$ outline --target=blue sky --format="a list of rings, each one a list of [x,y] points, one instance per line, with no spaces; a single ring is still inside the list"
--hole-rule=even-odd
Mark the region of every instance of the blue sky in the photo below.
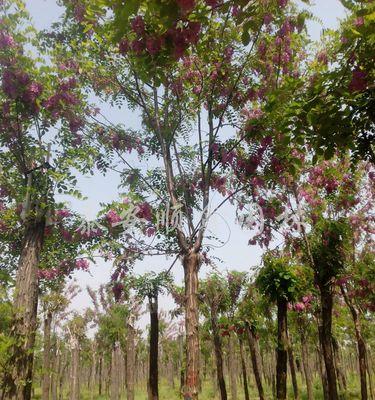
[[[234,222],[235,212],[234,208],[228,206],[222,210],[220,214],[230,225],[230,230],[220,217],[210,223],[213,230],[221,234],[221,239],[229,242],[223,247],[215,250],[215,256],[219,257],[223,262],[218,265],[220,270],[234,269],[248,271],[250,267],[258,263],[261,253],[259,248],[247,245],[250,235],[249,230],[243,230]],[[79,188],[89,200],[83,202],[75,200],[71,202],[73,208],[89,219],[93,219],[98,211],[99,202],[108,202],[118,198],[118,187],[119,179],[115,174],[110,174],[104,177],[99,175],[92,177],[80,177],[78,184]],[[338,23],[338,19],[344,17],[344,9],[338,0],[316,0],[311,8],[312,12],[321,22],[310,22],[309,31],[312,38],[318,42],[322,28],[335,28]],[[98,261],[97,265],[92,266],[90,274],[80,272],[76,273],[75,277],[82,288],[82,293],[75,298],[72,305],[76,309],[83,309],[90,304],[85,289],[86,285],[96,288],[102,283],[108,282],[111,269],[111,264]],[[40,29],[48,28],[50,24],[58,19],[62,9],[57,5],[55,0],[26,0],[26,5],[33,19],[35,26]],[[111,121],[122,122],[129,126],[138,126],[138,120],[136,114],[125,109],[113,109],[106,104],[98,104],[105,115],[110,116]],[[159,270],[164,269],[170,265],[173,260],[167,260],[163,257],[148,258],[136,265],[136,272],[141,273],[148,270]],[[182,282],[183,275],[181,267],[176,263],[174,270],[176,280]],[[172,301],[165,297],[161,302],[162,307],[167,308]],[[202,275],[206,272],[202,270]]]

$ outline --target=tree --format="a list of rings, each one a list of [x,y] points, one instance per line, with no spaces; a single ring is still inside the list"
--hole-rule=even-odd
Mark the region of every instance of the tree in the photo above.
[[[143,196],[153,197],[158,209],[184,211],[182,221],[174,231],[172,237],[177,254],[181,256],[185,275],[187,351],[186,398],[196,399],[198,394],[199,356],[198,313],[198,274],[202,260],[202,251],[209,211],[210,193],[214,190],[221,192],[228,199],[241,189],[241,184],[228,194],[225,177],[218,173],[219,162],[215,158],[221,133],[228,126],[239,130],[238,138],[235,134],[222,149],[229,153],[235,150],[246,134],[250,135],[241,122],[241,112],[248,101],[261,100],[267,91],[267,85],[274,85],[284,76],[291,76],[295,58],[287,41],[283,42],[281,36],[294,37],[291,33],[303,28],[305,14],[297,12],[292,4],[286,8],[287,2],[275,1],[266,6],[260,3],[249,7],[217,2],[169,2],[163,3],[135,2],[121,10],[111,2],[66,2],[66,23],[57,39],[63,58],[72,54],[80,55],[84,72],[81,79],[100,96],[118,105],[126,104],[140,112],[143,132],[136,132],[98,120],[93,123],[90,135],[106,145],[107,154],[100,159],[105,165],[111,157],[122,160],[126,168],[123,175],[127,183],[135,189],[143,189]],[[141,158],[153,156],[159,167],[143,174],[123,156],[133,149],[145,154]],[[272,71],[255,57],[256,52],[264,50],[266,42],[271,44],[267,59],[277,58],[277,69]],[[249,175],[260,166],[242,160],[239,152],[238,156],[240,167]],[[259,83],[259,71],[267,77],[265,85]],[[242,26],[242,38],[238,33],[237,24]],[[191,130],[197,130],[197,135],[188,135]]]
[[[2,112],[0,122],[0,142],[2,150],[0,158],[1,172],[1,189],[9,216],[13,209],[13,220],[8,219],[11,230],[17,227],[22,234],[18,234],[17,273],[14,294],[14,313],[11,332],[12,345],[9,351],[8,365],[3,374],[3,382],[2,395],[12,399],[30,399],[38,298],[38,267],[50,218],[55,206],[53,196],[55,190],[72,194],[75,180],[70,168],[76,167],[82,171],[87,164],[84,160],[83,153],[77,150],[77,134],[82,125],[82,118],[87,112],[84,100],[71,73],[57,68],[46,60],[46,56],[37,44],[35,30],[30,26],[30,22],[22,1],[6,1],[1,3],[1,21],[0,71],[2,78],[0,97]],[[37,57],[31,56],[27,48],[36,49]],[[8,225],[2,225],[4,231],[8,229]]]
[[[285,400],[287,397],[287,383],[288,341],[288,333],[287,318],[288,302],[294,300],[298,284],[297,277],[295,271],[295,266],[291,265],[287,259],[269,253],[264,258],[264,267],[260,270],[256,279],[256,283],[260,291],[272,301],[277,302],[277,345],[276,386],[276,394],[277,400]]]
[[[159,392],[158,388],[159,378],[158,366],[159,358],[159,319],[158,298],[160,293],[163,293],[165,288],[171,286],[171,277],[164,272],[159,274],[149,273],[134,279],[133,285],[140,299],[147,298],[150,317],[149,349],[149,378],[148,382],[149,400],[159,400]]]
[[[206,313],[209,319],[211,328],[215,355],[217,380],[219,387],[221,400],[227,400],[227,393],[224,375],[222,341],[220,336],[219,321],[218,322],[219,313],[225,312],[228,307],[228,300],[229,294],[225,279],[214,273],[206,278],[206,280],[201,282],[200,289],[201,297],[207,308]]]

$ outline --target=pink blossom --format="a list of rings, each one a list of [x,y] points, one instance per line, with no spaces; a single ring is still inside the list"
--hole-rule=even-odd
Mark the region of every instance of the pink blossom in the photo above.
[[[131,42],[131,47],[132,51],[133,51],[138,55],[140,55],[145,49],[145,40],[141,39],[137,39]]]
[[[13,47],[15,46],[15,42],[12,36],[6,32],[4,31],[0,31],[0,49],[4,49]]]
[[[126,39],[122,39],[119,44],[119,49],[120,53],[124,55],[125,54],[130,50],[130,45],[128,40]]]
[[[106,214],[106,218],[111,225],[113,225],[119,222],[121,222],[121,216],[117,214],[117,212],[113,210],[111,210]]]
[[[364,18],[365,17],[361,16],[357,18],[356,18],[354,22],[354,24],[356,27],[360,27],[360,26],[364,25]]]
[[[328,63],[328,57],[326,51],[322,51],[318,53],[317,58],[318,62],[323,63],[321,64],[327,65]]]
[[[88,260],[84,259],[78,259],[75,261],[75,265],[76,269],[86,271],[89,269],[90,264],[89,264]]]
[[[314,297],[310,294],[308,295],[306,295],[302,297],[302,301],[304,304],[309,303],[310,303],[313,298]]]
[[[148,237],[151,237],[155,235],[155,231],[156,232],[154,227],[150,227],[146,229],[146,232],[145,232]]]
[[[288,0],[278,0],[278,3],[279,7],[283,8],[287,6]]]
[[[53,269],[41,270],[39,268],[38,273],[38,277],[39,279],[52,280],[56,278],[60,275],[60,271],[56,268],[51,268]]]
[[[273,20],[273,16],[270,14],[266,14],[264,17],[264,23],[265,25],[269,25],[272,21]]]
[[[58,211],[57,209],[55,213],[58,218],[64,218],[69,217],[71,216],[71,212],[67,209],[59,209]]]
[[[71,242],[73,238],[72,233],[64,229],[61,230],[61,235],[63,239],[67,242]]]
[[[240,13],[240,9],[241,10],[239,6],[235,5],[232,8],[232,15],[233,17],[237,17]]]
[[[367,87],[367,73],[357,68],[352,73],[352,79],[349,85],[349,89],[351,92],[364,91]]]
[[[156,55],[160,50],[162,46],[162,42],[161,38],[154,38],[150,37],[146,39],[146,48],[150,55]]]
[[[145,29],[145,24],[143,19],[142,16],[138,16],[134,18],[131,23],[131,28],[132,26],[133,31],[139,35],[141,35],[144,33]]]
[[[144,219],[148,221],[151,221],[152,219],[152,211],[151,206],[146,202],[144,202],[137,205],[138,210],[137,214],[136,214],[138,218]]]
[[[304,303],[299,302],[297,303],[296,303],[294,307],[295,311],[300,312],[304,311],[306,307]]]

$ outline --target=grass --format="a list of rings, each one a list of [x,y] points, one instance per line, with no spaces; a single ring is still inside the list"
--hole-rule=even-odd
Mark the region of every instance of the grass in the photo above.
[[[358,377],[354,375],[349,377],[348,376],[347,388],[346,392],[340,397],[344,400],[357,400],[360,398]],[[159,388],[159,396],[160,400],[181,400],[180,394],[177,385],[174,390],[164,381],[162,381]],[[215,390],[212,381],[208,381],[203,384],[202,391],[199,396],[199,400],[219,400],[219,395]],[[145,385],[136,386],[135,395],[135,400],[148,400]],[[322,388],[320,379],[316,379],[314,383],[314,400],[323,400]],[[257,391],[254,383],[252,380],[249,384],[250,400],[258,400]],[[307,396],[300,377],[299,375],[299,380],[300,400],[307,400]],[[80,400],[92,400],[89,392],[85,386],[81,392]],[[245,400],[242,384],[239,383],[237,387],[238,396],[238,400]],[[35,389],[35,393],[33,400],[41,400],[41,390],[39,387]],[[93,400],[108,400],[111,398],[106,395],[100,396],[94,395]],[[266,398],[272,400],[273,398],[270,388],[266,388]],[[290,385],[288,388],[288,399],[293,399],[293,390]],[[229,384],[227,382],[228,399],[231,400]],[[63,399],[68,399],[68,391],[66,387]],[[120,400],[126,400],[126,396],[124,393]]]

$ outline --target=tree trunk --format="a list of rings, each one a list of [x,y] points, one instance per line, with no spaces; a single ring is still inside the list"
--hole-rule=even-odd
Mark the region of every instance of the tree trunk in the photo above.
[[[259,400],[265,400],[263,387],[261,375],[260,360],[260,355],[257,353],[255,332],[254,331],[248,322],[246,322],[246,330],[249,348],[250,348],[250,352],[253,370],[254,375],[258,391]]]
[[[277,400],[286,400],[287,396],[287,366],[288,358],[287,351],[288,347],[287,326],[287,301],[283,298],[278,300],[277,309],[278,334],[277,343],[277,352],[276,375],[276,392]]]
[[[42,400],[49,400],[50,388],[50,376],[51,370],[50,372],[51,346],[51,340],[50,342],[51,335],[52,313],[48,310],[44,320],[44,333],[43,356],[43,371],[42,394]]]
[[[7,362],[3,378],[2,398],[8,400],[30,400],[31,396],[33,363],[34,347],[37,324],[38,290],[38,265],[44,237],[45,221],[30,223],[26,229],[21,252],[18,264],[18,269],[14,294],[14,306],[15,314],[13,319],[11,333],[14,343],[9,351],[10,356]]]
[[[366,345],[362,335],[361,324],[359,317],[359,313],[354,305],[347,295],[346,291],[343,285],[341,285],[341,292],[348,307],[351,313],[354,325],[355,332],[357,344],[358,356],[358,361],[360,377],[361,391],[361,400],[368,400],[367,379],[367,361],[366,363],[367,356]]]
[[[321,300],[321,312],[322,324],[320,337],[326,370],[328,387],[328,395],[330,400],[338,400],[337,379],[334,360],[332,341],[332,320],[333,298],[331,283],[320,284]]]
[[[79,344],[78,338],[72,338],[72,344],[71,349],[72,347],[71,364],[71,373],[69,385],[70,385],[70,393],[69,400],[80,400],[79,376],[80,375],[79,362],[80,353]]]
[[[185,400],[198,400],[199,382],[199,338],[198,327],[199,323],[198,304],[198,273],[200,265],[200,261],[199,254],[192,250],[182,258],[183,259],[185,286],[185,318],[186,342],[186,370],[184,396]]]
[[[149,400],[158,400],[159,396],[158,391],[158,361],[159,339],[159,330],[158,307],[158,301],[157,297],[149,298],[150,316],[150,327],[149,360]]]
[[[229,351],[228,358],[229,376],[230,380],[231,400],[237,400],[237,377],[235,365],[235,348],[233,340],[233,332],[230,332],[230,334],[228,342],[228,353]]]
[[[309,358],[308,349],[307,345],[306,338],[304,331],[302,329],[300,338],[301,340],[301,352],[303,368],[304,373],[305,377],[307,393],[307,400],[313,400],[313,385],[312,378],[311,369],[309,365]]]
[[[130,324],[128,324],[127,347],[127,359],[126,368],[127,372],[126,373],[127,379],[126,383],[127,391],[127,400],[134,400],[134,383],[135,361],[135,328]]]
[[[290,370],[292,381],[292,382],[294,397],[297,400],[299,400],[299,393],[297,379],[296,373],[295,362],[293,351],[292,343],[291,342],[290,337],[288,337],[288,354]]]
[[[247,378],[247,374],[245,360],[243,346],[243,341],[241,337],[239,337],[240,354],[242,371],[243,379],[244,390],[245,400],[250,400],[248,386]]]
[[[217,316],[215,310],[211,309],[211,323],[213,334],[214,349],[215,353],[216,363],[216,368],[217,380],[220,392],[220,396],[221,400],[227,400],[227,394],[225,381],[224,376],[223,368],[222,345],[220,337],[219,332],[217,321]]]
[[[119,354],[120,344],[117,340],[113,346],[111,358],[111,378],[110,395],[110,399],[113,400],[119,400],[120,398],[119,367]]]
[[[103,358],[101,354],[100,354],[99,358],[98,369],[98,395],[101,396],[102,396],[102,370]]]

